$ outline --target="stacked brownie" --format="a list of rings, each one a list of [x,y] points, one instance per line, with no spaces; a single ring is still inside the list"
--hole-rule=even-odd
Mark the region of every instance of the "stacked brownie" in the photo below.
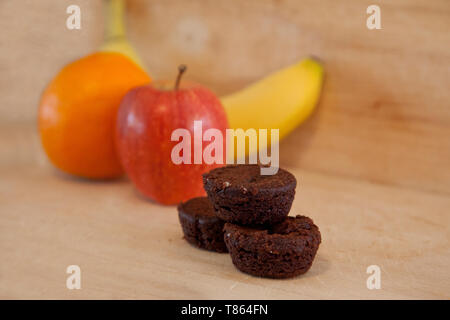
[[[230,253],[233,263],[239,270],[256,276],[274,278],[287,278],[302,274],[310,269],[321,240],[321,236],[318,228],[310,218],[304,216],[288,217],[289,212],[295,195],[296,179],[292,174],[280,168],[275,175],[261,175],[260,166],[256,165],[232,165],[215,169],[203,175],[204,187],[208,197],[194,198],[178,206],[179,216],[185,238],[189,242],[201,248],[213,251]]]

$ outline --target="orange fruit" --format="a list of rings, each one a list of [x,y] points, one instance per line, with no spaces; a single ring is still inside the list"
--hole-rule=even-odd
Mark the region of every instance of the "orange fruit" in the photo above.
[[[47,87],[42,96],[39,108],[39,128],[41,140],[46,153],[52,163],[63,171],[80,177],[97,179],[112,178],[122,175],[123,171],[115,151],[114,136],[117,110],[123,97],[131,88],[149,83],[151,79],[143,70],[122,54],[114,53],[99,52],[82,58],[65,66]]]

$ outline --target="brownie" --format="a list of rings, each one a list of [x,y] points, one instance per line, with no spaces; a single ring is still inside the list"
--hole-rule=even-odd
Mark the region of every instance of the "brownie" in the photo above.
[[[219,252],[228,252],[224,241],[223,230],[224,222],[215,216],[213,207],[207,197],[197,197],[180,204],[178,207],[179,220],[184,234],[184,238],[190,243],[196,246],[207,250]]]
[[[260,165],[230,165],[221,168],[217,168],[207,173],[203,174],[203,179],[204,187],[210,200],[214,206],[217,216],[224,221],[245,225],[269,225],[281,221],[288,215],[295,195],[296,179],[292,174],[280,168],[276,174],[272,175],[261,175],[260,169]]]
[[[310,218],[298,215],[295,217],[288,217],[283,221],[268,228],[239,226],[231,223],[226,223],[224,227],[225,235],[225,242],[230,253],[234,265],[241,271],[255,276],[273,278],[287,278],[296,276],[307,272],[311,266],[321,241],[321,235],[319,229]]]

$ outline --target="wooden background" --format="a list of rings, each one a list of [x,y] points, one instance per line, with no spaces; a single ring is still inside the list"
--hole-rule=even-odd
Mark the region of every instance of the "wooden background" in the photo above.
[[[323,230],[324,238],[316,266],[307,276],[287,282],[276,282],[248,277],[233,270],[227,255],[218,257],[189,247],[181,241],[174,208],[157,206],[138,197],[126,181],[91,184],[62,176],[50,168],[40,146],[35,126],[38,98],[45,85],[63,65],[98,48],[102,40],[103,22],[102,1],[61,0],[21,1],[1,0],[0,8],[0,297],[160,298],[258,298],[411,298],[450,298],[449,247],[450,162],[450,2],[446,0],[344,1],[322,0],[213,0],[128,0],[128,35],[154,78],[174,78],[178,63],[187,63],[190,69],[187,77],[207,85],[219,95],[234,91],[267,74],[311,54],[318,56],[325,62],[326,80],[320,105],[314,116],[281,143],[280,163],[294,171],[301,184],[294,208],[310,214]],[[77,259],[85,264],[90,282],[78,293],[65,289],[65,266]],[[370,291],[365,288],[365,267],[371,263],[382,264],[385,279],[383,290]],[[71,4],[81,5],[82,30],[67,30],[65,8]],[[371,3],[381,6],[382,30],[367,30],[366,9]],[[207,284],[213,279],[228,290],[219,290]],[[157,242],[148,238],[155,235],[161,236]],[[179,258],[186,263],[177,269]],[[98,197],[85,193],[95,190]]]

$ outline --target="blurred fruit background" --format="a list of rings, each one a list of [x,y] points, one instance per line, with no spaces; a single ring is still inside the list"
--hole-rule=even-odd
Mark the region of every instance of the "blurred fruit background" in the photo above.
[[[231,93],[268,74],[298,61],[306,55],[314,54],[326,62],[327,78],[321,104],[312,119],[294,132],[281,144],[281,163],[308,169],[432,191],[450,192],[450,170],[442,170],[450,156],[450,111],[448,107],[449,49],[448,19],[449,1],[434,1],[430,8],[425,1],[381,1],[383,29],[371,31],[366,28],[366,9],[371,1],[344,1],[343,5],[330,1],[260,0],[250,1],[149,1],[129,0],[128,4],[127,34],[154,79],[173,79],[178,63],[187,63],[190,69],[185,79],[205,84],[219,95]],[[104,19],[101,1],[61,1],[43,0],[38,3],[31,1],[2,1],[0,5],[1,44],[0,59],[0,115],[2,144],[9,146],[1,149],[2,164],[41,161],[38,142],[28,144],[36,131],[26,125],[35,123],[37,112],[36,103],[44,87],[63,65],[97,49],[102,44]],[[67,6],[76,3],[82,8],[82,30],[68,30],[65,25]],[[37,151],[29,154],[30,147]]]
[[[311,54],[323,61],[326,77],[319,105],[308,120],[289,134],[280,144],[280,165],[291,169],[300,181],[294,211],[308,213],[323,230],[324,243],[308,283],[297,280],[283,284],[245,278],[231,270],[225,257],[214,259],[182,247],[173,208],[161,208],[137,196],[127,181],[89,183],[59,175],[50,165],[40,143],[37,128],[38,101],[45,87],[64,65],[98,50],[104,39],[104,12],[101,0],[1,0],[0,8],[0,228],[0,260],[9,262],[0,264],[0,296],[15,297],[73,297],[58,280],[46,276],[48,271],[64,279],[65,266],[74,263],[85,264],[87,279],[98,287],[82,289],[86,297],[171,297],[266,298],[349,297],[356,298],[449,297],[448,265],[450,261],[449,243],[450,169],[450,1],[406,0],[384,1],[348,0],[245,0],[127,0],[127,36],[153,79],[175,79],[177,65],[184,63],[190,67],[185,79],[203,84],[220,96],[228,95],[271,73],[296,63]],[[386,272],[382,291],[368,291],[365,287],[365,266],[379,263]],[[68,30],[66,7],[75,3],[81,7],[81,30]],[[381,31],[366,28],[367,7],[377,3],[381,9]],[[227,291],[218,291],[216,287],[233,288]],[[183,264],[173,257],[185,257]]]

